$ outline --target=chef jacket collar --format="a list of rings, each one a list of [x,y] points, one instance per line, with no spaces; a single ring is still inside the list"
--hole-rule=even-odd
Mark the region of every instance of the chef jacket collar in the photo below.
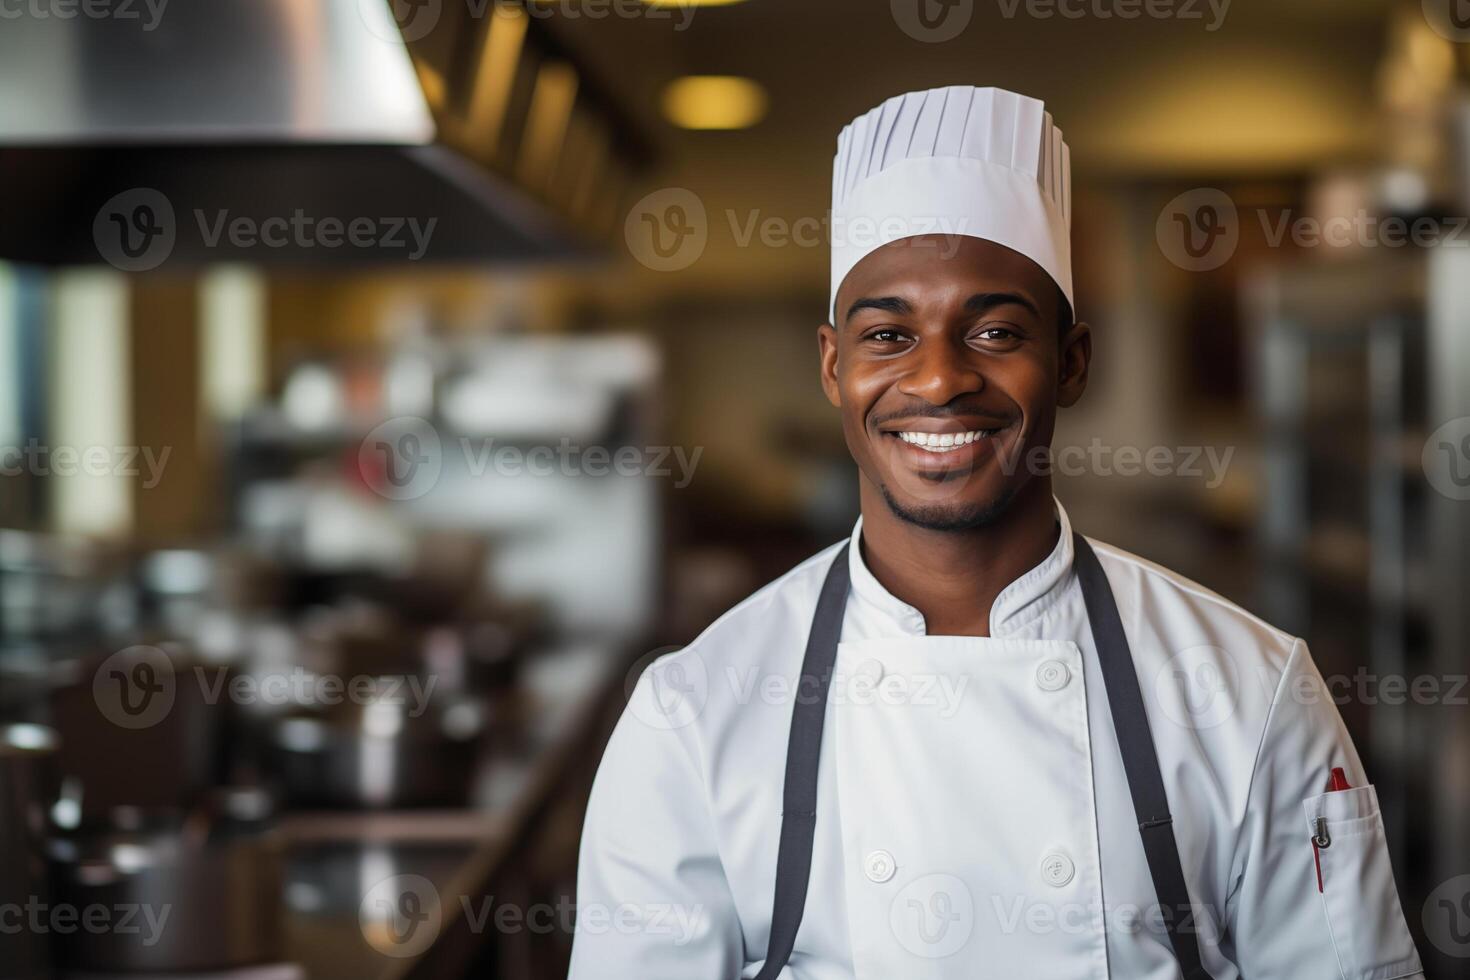
[[[1057,500],[1055,510],[1060,531],[1056,545],[1050,554],[1037,565],[1004,588],[992,606],[990,617],[990,636],[997,637],[1015,634],[1044,615],[1061,597],[1072,578],[1073,548],[1071,524],[1065,510]],[[860,515],[853,530],[848,551],[850,577],[853,595],[892,623],[898,633],[909,635],[925,635],[927,631],[922,613],[889,592],[873,575],[863,559],[860,545],[863,521]]]

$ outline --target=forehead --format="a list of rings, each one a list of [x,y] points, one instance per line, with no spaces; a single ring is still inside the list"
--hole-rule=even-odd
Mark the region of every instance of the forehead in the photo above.
[[[929,307],[961,306],[975,293],[1011,292],[1027,298],[1045,317],[1057,313],[1058,290],[1049,275],[1036,262],[1003,245],[974,237],[934,235],[905,238],[880,247],[859,260],[843,281],[838,291],[837,316],[845,318],[846,309],[858,298],[900,297],[917,310]]]

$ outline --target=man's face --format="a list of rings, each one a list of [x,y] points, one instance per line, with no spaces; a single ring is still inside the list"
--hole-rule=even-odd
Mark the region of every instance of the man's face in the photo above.
[[[1074,404],[1085,386],[1090,347],[1088,327],[1076,323],[1059,338],[1062,296],[1050,277],[1034,261],[995,243],[964,236],[919,236],[894,242],[869,254],[850,271],[838,290],[834,324],[819,328],[824,391],[841,413],[846,441],[864,479],[900,518],[925,527],[946,530],[980,526],[995,520],[1037,476],[1033,450],[1050,446],[1057,407]]]

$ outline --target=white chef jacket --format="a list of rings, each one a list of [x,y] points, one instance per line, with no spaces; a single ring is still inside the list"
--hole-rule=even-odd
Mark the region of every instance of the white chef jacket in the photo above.
[[[847,549],[851,583],[825,716],[813,857],[804,916],[783,978],[790,980],[909,980],[913,978],[1117,978],[1163,980],[1179,976],[1143,850],[1073,558],[1070,523],[1058,503],[1061,531],[1054,552],[995,599],[988,638],[928,636],[921,613],[889,593],[866,568],[859,547],[861,519],[850,541],[826,549],[738,604],[685,649],[656,661],[640,678],[604,755],[593,789],[581,846],[572,980],[692,980],[756,976],[769,942],[788,733],[805,647],[822,582],[839,549]],[[1376,796],[1305,645],[1194,583],[1114,547],[1093,543],[1116,599],[1139,677],[1198,927],[1203,964],[1215,980],[1380,980],[1423,975],[1392,880]],[[1343,767],[1354,790],[1324,792],[1333,766]],[[1327,820],[1328,847],[1312,846],[1319,815]]]

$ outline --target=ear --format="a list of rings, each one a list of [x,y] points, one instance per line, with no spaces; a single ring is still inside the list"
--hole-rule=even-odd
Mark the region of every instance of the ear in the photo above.
[[[837,379],[837,366],[838,352],[837,333],[833,326],[823,323],[817,329],[820,364],[820,377],[823,390],[830,403],[835,407],[840,408],[841,402]]]
[[[1091,332],[1088,324],[1078,321],[1072,325],[1062,343],[1059,364],[1058,393],[1058,405],[1064,408],[1071,407],[1080,399],[1086,387],[1092,351]]]

